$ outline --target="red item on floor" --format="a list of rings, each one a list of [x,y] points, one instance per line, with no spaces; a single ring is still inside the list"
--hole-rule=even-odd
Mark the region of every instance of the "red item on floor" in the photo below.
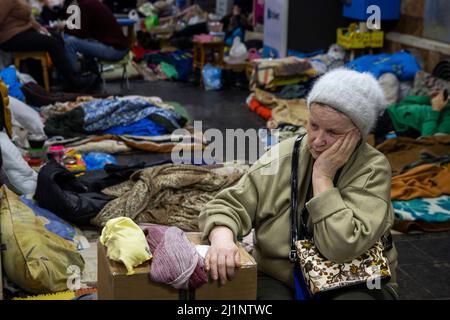
[[[250,110],[256,113],[266,120],[268,120],[272,118],[272,111],[271,109],[266,107],[253,97],[250,102],[249,105]]]
[[[134,60],[138,62],[143,60],[145,55],[148,54],[154,53],[158,53],[161,51],[155,50],[147,50],[140,46],[135,46],[131,49],[134,56]]]

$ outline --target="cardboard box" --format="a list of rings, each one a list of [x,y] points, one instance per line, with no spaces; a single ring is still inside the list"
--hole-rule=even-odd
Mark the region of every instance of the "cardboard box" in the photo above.
[[[121,263],[110,260],[106,255],[106,248],[99,241],[98,248],[98,281],[97,285],[98,295],[98,299],[103,300],[232,300],[255,300],[256,296],[257,274],[256,263],[253,257],[245,251],[243,247],[239,247],[242,267],[236,270],[234,279],[222,287],[217,281],[212,280],[195,290],[178,290],[168,285],[152,282],[149,277],[151,262],[147,262],[135,268],[135,274],[130,276],[126,275],[126,267]],[[200,233],[187,233],[188,238],[195,244],[200,244]]]

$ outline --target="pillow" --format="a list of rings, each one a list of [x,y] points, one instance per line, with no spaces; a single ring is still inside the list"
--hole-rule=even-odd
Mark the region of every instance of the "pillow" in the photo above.
[[[435,77],[428,73],[423,71],[420,71],[416,73],[413,86],[409,95],[416,96],[429,96],[433,91],[447,89],[450,91],[450,81],[448,81]]]
[[[2,252],[2,260],[5,273],[10,280],[27,292],[35,294],[55,292],[68,290],[73,276],[69,271],[74,270],[80,270],[80,275],[84,268],[84,261],[73,242],[67,240],[47,229],[48,219],[43,216],[36,215],[28,206],[24,204],[16,194],[3,186],[0,190],[1,203],[0,210],[1,241],[7,249]]]
[[[0,132],[0,146],[3,163],[0,170],[6,181],[5,182],[8,186],[16,192],[22,194],[33,194],[36,189],[38,175],[24,160],[18,148],[13,144],[8,136],[5,132]]]
[[[9,107],[11,111],[12,117],[12,121],[19,126],[28,131],[29,135],[39,136],[45,138],[44,125],[40,117],[39,113],[29,106],[21,101],[15,98],[10,96],[8,101],[10,102]]]

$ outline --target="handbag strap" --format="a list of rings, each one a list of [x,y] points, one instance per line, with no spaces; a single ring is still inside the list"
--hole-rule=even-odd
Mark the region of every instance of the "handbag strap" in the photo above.
[[[298,200],[298,167],[300,155],[300,146],[305,134],[304,134],[297,137],[294,144],[291,167],[291,223],[291,249],[289,254],[289,258],[291,262],[295,262],[297,259],[296,243],[298,239],[298,224],[297,220]]]
[[[297,259],[297,254],[296,243],[298,240],[298,174],[298,168],[300,157],[300,146],[303,139],[306,134],[297,137],[294,146],[291,168],[291,243],[291,249],[289,255],[289,260],[294,263]],[[308,229],[307,224],[309,217],[309,213],[306,207],[306,203],[312,198],[312,180],[310,175],[309,179],[308,188],[305,200],[305,204],[302,210],[302,214],[300,218],[302,223],[301,225],[303,237],[312,239],[312,233]],[[342,170],[342,166],[334,176],[333,185],[336,186]]]

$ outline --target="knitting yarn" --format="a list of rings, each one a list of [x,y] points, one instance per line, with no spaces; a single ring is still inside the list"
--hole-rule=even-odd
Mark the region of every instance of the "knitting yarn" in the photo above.
[[[149,246],[153,254],[153,258],[149,275],[151,280],[160,283],[168,284],[177,289],[197,288],[208,281],[207,275],[204,268],[204,259],[199,255],[194,246],[188,239],[183,231],[176,227],[170,227],[158,225],[147,225],[142,227],[146,235]]]

